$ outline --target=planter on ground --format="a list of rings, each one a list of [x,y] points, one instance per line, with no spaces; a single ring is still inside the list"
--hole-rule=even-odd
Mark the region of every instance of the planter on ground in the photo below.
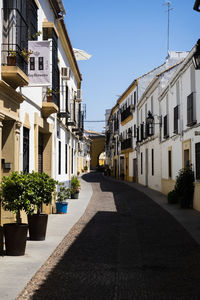
[[[68,206],[68,202],[57,202],[56,205],[56,210],[57,214],[66,214],[67,212]]]
[[[80,180],[75,176],[73,176],[71,180],[71,199],[78,199],[79,195],[80,187]]]
[[[44,240],[46,235],[46,231],[48,218],[48,214],[42,214],[42,203],[47,205],[51,203],[52,199],[52,195],[55,190],[56,185],[56,181],[48,175],[44,173],[33,172],[28,174],[27,173],[28,180],[27,178],[29,188],[27,192],[27,197],[31,203],[32,209],[29,215],[28,214],[29,232],[30,240]],[[34,215],[35,210],[38,212]]]
[[[6,251],[6,255],[13,256],[20,256],[25,254],[25,251],[27,238],[28,224],[24,224],[22,223],[20,224],[14,223],[3,224],[4,230],[5,241]]]
[[[47,225],[48,219],[48,215],[46,214],[34,214],[32,215],[28,215],[29,232],[30,240],[40,241],[45,240],[46,234]]]
[[[31,206],[30,201],[26,198],[27,184],[27,178],[25,174],[21,173],[14,172],[7,176],[3,176],[1,184],[1,199],[3,208],[16,214],[16,223],[4,224],[4,232],[5,238],[6,254],[15,256],[20,255],[24,255],[26,246],[28,224],[21,224],[21,218],[20,211],[23,210],[28,214],[31,210]]]
[[[66,187],[64,183],[60,182],[59,182],[57,186],[57,195],[56,210],[58,214],[66,214],[67,212],[68,204],[67,199],[69,199],[71,195],[71,189]]]
[[[79,197],[79,192],[75,192],[77,193],[72,193],[71,195],[71,199],[78,199]]]

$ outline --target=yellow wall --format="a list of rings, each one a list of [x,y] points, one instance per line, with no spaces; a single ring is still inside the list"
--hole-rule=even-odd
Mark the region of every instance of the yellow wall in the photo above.
[[[197,209],[195,210],[200,211],[200,182],[195,182],[195,188],[194,192],[193,205],[194,209]]]
[[[95,168],[98,165],[99,161],[99,155],[104,151],[105,141],[105,136],[90,136],[91,140],[91,167]]]
[[[161,192],[165,195],[166,195],[171,191],[174,189],[175,184],[175,180],[168,179],[162,178],[161,181]]]

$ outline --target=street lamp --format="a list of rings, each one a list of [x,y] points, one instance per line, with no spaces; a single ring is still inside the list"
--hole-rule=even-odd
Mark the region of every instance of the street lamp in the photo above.
[[[148,115],[146,119],[146,123],[150,125],[150,126],[155,124],[159,124],[161,128],[162,124],[162,116],[155,115],[153,116],[151,112],[149,111],[148,110]],[[155,116],[158,118],[159,122],[160,123],[154,123],[154,117]]]

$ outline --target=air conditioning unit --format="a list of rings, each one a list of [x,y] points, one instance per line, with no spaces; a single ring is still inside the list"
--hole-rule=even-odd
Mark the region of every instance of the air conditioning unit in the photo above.
[[[82,100],[82,90],[81,89],[77,89],[76,94],[76,101],[79,102]]]
[[[68,80],[70,79],[71,71],[72,70],[68,67],[62,67],[61,70],[61,75],[63,79]]]

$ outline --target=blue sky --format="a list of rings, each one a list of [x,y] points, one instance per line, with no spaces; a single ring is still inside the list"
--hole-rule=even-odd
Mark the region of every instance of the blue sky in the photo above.
[[[83,77],[82,85],[83,95],[83,103],[86,103],[87,111],[87,120],[104,120],[105,109],[110,108],[115,104],[117,99],[134,79],[163,63],[167,54],[167,7],[163,5],[165,0],[145,0],[141,1],[131,0],[63,0],[66,12],[65,22],[73,47],[83,49],[92,55],[91,59],[87,61],[79,61],[78,64]],[[200,13],[193,10],[193,5],[196,0],[171,0],[171,6],[173,9],[170,13],[170,50],[187,51],[191,49],[200,37]],[[104,123],[86,123],[84,128],[94,130],[101,131]]]

